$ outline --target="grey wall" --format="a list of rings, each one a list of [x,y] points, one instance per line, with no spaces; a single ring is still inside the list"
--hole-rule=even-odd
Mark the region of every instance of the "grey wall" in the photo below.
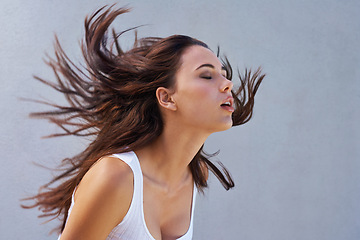
[[[329,0],[277,0],[271,1],[251,0],[217,1],[213,0],[179,1],[142,0],[131,3],[134,8],[132,13],[120,17],[116,24],[118,30],[145,23],[151,24],[139,30],[141,35],[166,36],[177,33],[185,34],[196,37],[206,42],[214,49],[219,44],[235,66],[241,68],[262,65],[267,76],[258,93],[253,119],[246,125],[211,136],[206,145],[208,151],[222,150],[218,157],[231,171],[236,183],[236,189],[226,192],[214,178],[210,178],[210,187],[204,196],[198,198],[195,220],[195,239],[204,240],[228,239],[265,240],[319,240],[360,239],[360,149],[359,145],[360,51],[360,2],[356,0],[341,1]],[[82,26],[84,17],[108,1],[96,1],[2,0],[0,10],[0,27],[1,110],[0,141],[1,165],[0,184],[1,196],[0,239],[56,239],[55,235],[47,235],[56,223],[41,224],[42,220],[37,219],[38,210],[21,210],[19,199],[37,191],[38,187],[51,178],[50,171],[33,166],[32,161],[54,167],[64,157],[73,155],[83,149],[86,143],[75,138],[40,139],[40,137],[59,130],[46,122],[27,118],[28,112],[46,109],[40,105],[19,101],[19,97],[50,99],[56,101],[64,101],[59,95],[32,79],[33,73],[49,79],[54,76],[42,61],[46,51],[51,53],[54,31],[58,34],[64,48],[75,61],[81,60],[78,45],[83,33]]]

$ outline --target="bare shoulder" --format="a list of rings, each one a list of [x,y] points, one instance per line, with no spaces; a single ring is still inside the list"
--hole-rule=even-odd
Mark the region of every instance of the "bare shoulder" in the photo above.
[[[130,206],[133,192],[133,174],[131,168],[121,160],[115,157],[108,156],[102,158],[92,166],[84,176],[77,188],[74,199],[75,203],[70,214],[61,239],[90,239],[101,239],[106,237],[114,227],[120,223],[125,216]]]
[[[89,170],[85,175],[81,182],[91,182],[95,181],[99,183],[99,184],[103,184],[110,188],[114,187],[118,187],[124,183],[128,183],[132,181],[133,175],[131,168],[124,162],[118,158],[111,156],[107,156],[98,160]]]
[[[79,185],[75,195],[75,201],[80,193],[84,191],[88,192],[89,191],[99,189],[103,193],[114,194],[119,191],[122,192],[126,189],[123,188],[128,188],[132,189],[133,174],[130,167],[126,163],[119,159],[111,156],[107,156],[102,158],[92,166],[84,176]]]
[[[103,200],[105,195],[109,202],[112,198],[116,203],[119,200],[126,198],[126,196],[131,197],[133,189],[133,174],[131,168],[124,162],[118,158],[110,156],[107,156],[102,158],[97,162],[93,165],[85,175],[81,181],[76,192],[75,197],[75,203],[79,195],[95,196],[99,196]]]

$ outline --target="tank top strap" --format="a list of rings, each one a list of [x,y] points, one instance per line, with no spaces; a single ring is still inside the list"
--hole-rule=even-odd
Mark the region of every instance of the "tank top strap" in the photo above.
[[[133,173],[134,177],[134,188],[133,199],[142,199],[143,179],[141,167],[138,159],[136,155],[133,151],[123,153],[115,154],[112,155],[118,158],[127,164],[131,169]]]
[[[128,152],[116,154],[114,154],[112,155],[118,158],[127,164],[132,170],[134,174],[135,175],[143,174],[141,173],[141,169],[139,161],[137,158],[136,154],[132,151],[130,151]],[[135,176],[137,177],[139,177],[140,176]]]

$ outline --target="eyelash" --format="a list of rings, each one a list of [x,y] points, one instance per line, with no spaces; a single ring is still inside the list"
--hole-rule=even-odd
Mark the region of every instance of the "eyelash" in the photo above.
[[[202,76],[201,78],[209,80],[212,79],[212,76]],[[222,77],[226,78],[228,77],[224,76]]]

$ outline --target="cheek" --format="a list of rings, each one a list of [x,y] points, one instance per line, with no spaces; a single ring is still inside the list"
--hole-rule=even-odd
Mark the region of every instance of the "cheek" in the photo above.
[[[204,84],[193,84],[184,89],[180,91],[179,90],[179,95],[181,95],[182,100],[187,102],[190,101],[196,101],[197,105],[201,105],[208,102],[212,95],[212,88]]]
[[[198,117],[202,117],[201,114],[206,118],[205,112],[211,111],[215,107],[214,104],[215,103],[214,98],[215,94],[212,88],[208,86],[201,85],[197,85],[182,91],[179,91],[179,99],[178,103],[179,111],[187,115],[195,115]]]

